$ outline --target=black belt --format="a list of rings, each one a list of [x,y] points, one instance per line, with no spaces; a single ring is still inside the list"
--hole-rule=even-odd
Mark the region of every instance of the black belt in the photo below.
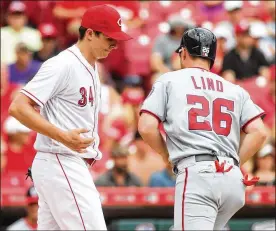
[[[202,154],[200,155],[195,155],[195,160],[196,162],[207,161],[214,161],[219,160],[217,156],[209,154]],[[178,174],[179,170],[178,172],[177,164],[173,166],[173,173]],[[234,166],[235,164],[238,168],[239,167],[239,163],[236,159],[232,158],[234,162]],[[179,163],[181,160],[178,162]],[[187,156],[186,158],[188,158]]]
[[[195,160],[196,162],[207,161],[214,161],[218,160],[218,157],[214,155],[204,154],[200,155],[195,155]],[[239,164],[237,160],[233,158],[232,157],[235,166],[239,167]]]
[[[195,160],[196,162],[207,161],[214,161],[218,160],[218,157],[216,155],[206,154],[202,154],[198,155],[195,155]],[[179,170],[178,172],[177,164],[176,163],[173,167],[173,173],[178,174]],[[239,167],[239,164],[237,160],[233,158],[232,157],[235,166]],[[181,160],[178,162],[179,163]]]

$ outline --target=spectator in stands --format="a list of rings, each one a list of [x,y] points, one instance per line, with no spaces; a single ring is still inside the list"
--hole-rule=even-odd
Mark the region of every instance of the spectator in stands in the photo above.
[[[57,3],[53,11],[55,17],[59,18],[60,19],[69,19],[81,18],[87,7],[88,8],[90,6],[88,2],[75,2],[77,1],[71,2],[65,1],[61,1]]]
[[[27,230],[25,231],[37,230],[37,226],[38,208],[38,196],[34,186],[33,186],[29,188],[26,194],[26,211],[27,215],[24,217],[18,220],[9,226],[8,225],[7,230]]]
[[[123,90],[121,95],[122,101],[123,104],[127,106],[128,105],[132,108],[134,119],[133,123],[134,121],[135,125],[131,128],[136,132],[137,128],[138,118],[139,114],[140,106],[144,100],[145,96],[145,93],[143,87],[143,82],[141,77],[137,75],[133,75],[131,76],[127,76],[124,80],[124,85]]]
[[[144,142],[142,138],[138,132],[136,132],[135,139],[130,147],[130,150],[131,154],[129,157],[129,170],[130,172],[135,174],[141,181],[143,185],[148,185],[150,177],[154,172],[163,170],[166,166],[161,156],[157,154]]]
[[[53,14],[55,18],[56,18],[60,25],[58,28],[59,28],[59,33],[62,37],[65,47],[69,46],[73,43],[75,43],[75,41],[78,37],[79,31],[78,32],[81,22],[81,18],[87,8],[101,4],[104,4],[100,1],[56,1],[56,4],[53,9]]]
[[[140,17],[139,12],[140,14],[140,1],[135,1],[137,0],[131,1],[117,1],[111,0],[113,1],[107,1],[105,2],[109,4],[115,6],[116,10],[118,10],[118,11],[122,17],[122,19],[124,22],[127,29],[131,29],[140,28],[144,23],[144,22]]]
[[[161,171],[156,172],[151,175],[149,182],[149,187],[175,187],[176,177],[172,170],[172,166],[170,162],[169,161],[166,163],[166,167]]]
[[[122,92],[120,96],[120,102],[116,101],[114,96],[113,102],[116,102],[115,106],[112,111],[109,115],[110,118],[108,123],[105,123],[105,127],[102,127],[106,137],[106,140],[104,140],[105,145],[105,150],[111,148],[116,142],[124,146],[129,145],[134,138],[135,133],[137,130],[137,120],[140,106],[144,99],[145,95],[144,91],[142,87],[142,80],[140,76],[127,76],[123,82],[120,83],[124,86],[120,88]],[[103,90],[102,92],[103,98],[106,93]],[[109,103],[105,102],[104,104],[106,105]]]
[[[32,163],[35,154],[35,150],[33,148],[32,138],[30,129],[26,127],[13,117],[9,116],[4,124],[4,130],[7,135],[8,146],[7,151],[7,160],[6,171],[21,171],[25,173]]]
[[[18,92],[20,88],[19,89],[19,85],[15,84],[9,82],[9,73],[6,65],[2,63],[1,64],[1,135],[2,133],[3,123],[8,116],[8,109],[13,99]]]
[[[16,62],[10,65],[9,66],[9,81],[12,83],[21,84],[25,84],[33,78],[38,71],[41,65],[41,63],[37,61],[33,60],[32,55],[33,57],[33,54],[28,46],[24,43],[18,43],[16,46]]]
[[[254,175],[260,177],[260,179],[257,185],[259,185],[266,186],[271,185],[275,186],[275,147],[272,143],[268,143],[259,151],[256,158],[256,162],[255,166]]]
[[[3,171],[6,166],[7,159],[6,158],[6,154],[7,146],[5,142],[2,137],[1,135],[1,148],[0,146],[1,150],[1,172]]]
[[[39,27],[40,24],[45,23],[54,23],[55,21],[55,19],[53,15],[53,9],[57,1],[48,1],[40,0],[38,1],[24,1],[25,5],[26,5],[28,20],[28,24],[35,28]]]
[[[227,12],[228,18],[228,20],[220,22],[217,26],[220,26],[225,28],[230,34],[232,35],[227,38],[226,47],[227,51],[228,51],[234,48],[236,44],[235,37],[235,28],[238,23],[242,20],[242,13],[243,1],[224,1],[224,7]]]
[[[95,181],[95,185],[100,186],[106,187],[119,186],[137,186],[137,187],[141,186],[141,183],[138,178],[133,174],[129,172],[128,167],[128,161],[129,153],[128,149],[121,146],[116,146],[112,151],[111,156],[114,163],[114,164],[113,168],[109,170],[101,176]]]
[[[102,106],[100,112],[99,133],[103,138],[101,144],[101,150],[105,152],[110,152],[114,144],[118,143],[123,146],[129,145],[133,139],[137,128],[137,122],[139,107],[144,99],[144,91],[142,87],[142,80],[140,76],[127,76],[124,82],[120,82],[123,84],[122,90],[122,95],[119,95],[111,86],[103,85],[102,90]]]
[[[57,55],[58,51],[57,45],[57,35],[58,37],[57,28],[53,25],[55,24],[48,23],[44,23],[46,24],[41,24],[38,29],[39,29],[42,38],[42,42],[43,44],[41,49],[33,54],[33,59],[40,62],[43,62],[52,57],[56,55]]]
[[[209,1],[203,0],[205,1],[198,1],[197,10],[198,15],[193,16],[199,19],[197,21],[201,24],[203,21],[212,23],[216,24],[216,23],[225,19],[225,12],[224,8],[223,1]]]
[[[254,102],[263,109],[266,113],[266,115],[264,119],[265,124],[271,129],[275,126],[275,107],[276,103],[275,98],[276,93],[275,84],[276,84],[275,79],[276,79],[275,74],[275,70],[276,66],[274,65],[273,64],[270,68],[270,77],[268,81],[267,82],[267,87],[264,89],[259,88],[261,92],[262,89],[262,97],[261,97],[258,95],[253,96],[252,98],[254,98]]]
[[[1,44],[4,44],[1,48],[1,62],[8,64],[14,63],[16,60],[16,53],[15,49],[16,45],[20,42],[24,42],[32,51],[36,51],[40,49],[42,45],[40,35],[38,31],[25,25],[27,23],[26,8],[24,2],[18,1],[13,1],[10,5],[8,9],[7,20],[8,26],[1,28]]]
[[[231,37],[231,33],[224,27],[223,26],[219,26],[214,29],[214,33],[217,39],[217,45],[216,58],[214,64],[212,68],[212,72],[217,73],[215,74],[220,74],[221,72],[223,61],[226,51],[226,43],[228,38]]]
[[[153,47],[152,54],[150,58],[150,63],[152,71],[156,73],[165,73],[172,70],[172,57],[176,48],[178,47],[180,39],[181,39],[184,32],[188,29],[192,28],[194,25],[193,23],[183,19],[180,15],[173,15],[169,17],[168,23],[170,27],[170,29],[169,33],[162,35],[158,36],[155,41]]]
[[[237,45],[229,52],[225,56],[223,62],[222,72],[222,76],[227,80],[233,82],[237,80],[241,80],[252,77],[257,75],[261,75],[269,79],[269,71],[268,67],[269,65],[262,52],[258,48],[254,47],[254,40],[250,34],[250,24],[246,21],[241,21],[239,25],[237,25],[235,29]]]
[[[137,130],[138,119],[140,106],[144,99],[145,95],[144,91],[142,87],[142,80],[140,76],[134,75],[132,76],[127,76],[123,83],[123,88],[121,96],[121,105],[117,105],[116,116],[111,123],[111,126],[105,128],[105,132],[108,137],[107,143],[110,143],[109,147],[111,143],[117,142],[124,146],[129,145],[134,138],[135,134]]]
[[[266,24],[264,22],[258,21],[253,21],[250,26],[249,33],[254,40],[255,45],[265,56],[269,63],[273,63],[275,59],[275,36],[273,40],[272,40],[268,32],[268,28]]]
[[[267,37],[262,40],[261,41],[260,47],[262,48],[263,44],[264,43],[269,45],[269,52],[265,54],[268,60],[271,64],[275,64],[275,45],[276,47],[275,38],[275,23],[276,19],[275,14],[275,2],[273,1],[266,1],[263,3],[265,3],[268,10],[270,16],[270,20],[266,23],[268,33],[268,37]]]
[[[101,138],[100,146],[100,150],[108,155],[103,155],[103,160],[105,157],[109,158],[109,154],[114,142],[119,140],[124,133],[116,130],[118,129],[113,127],[115,120],[121,120],[120,118],[122,113],[121,96],[110,83],[110,78],[109,74],[101,63],[97,63],[98,70],[101,83],[101,105],[99,113],[99,127],[98,131]]]

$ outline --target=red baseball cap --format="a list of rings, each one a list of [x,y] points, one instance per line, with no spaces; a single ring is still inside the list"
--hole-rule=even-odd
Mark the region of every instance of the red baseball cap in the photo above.
[[[24,13],[26,10],[26,6],[23,2],[19,1],[14,1],[10,3],[8,10],[9,13],[14,13],[19,12]]]
[[[244,20],[240,21],[235,27],[235,34],[237,35],[247,33],[249,33],[250,26],[249,22],[248,22]]]
[[[38,28],[41,34],[42,38],[48,37],[55,38],[57,37],[58,33],[56,27],[51,23],[44,23],[40,25],[39,26]]]
[[[106,5],[97,5],[99,6],[90,7],[84,14],[82,18],[81,26],[85,28],[89,28],[93,30],[101,32],[107,36],[116,40],[126,41],[132,39],[132,37],[122,31],[121,24],[122,20],[120,15],[113,7]]]

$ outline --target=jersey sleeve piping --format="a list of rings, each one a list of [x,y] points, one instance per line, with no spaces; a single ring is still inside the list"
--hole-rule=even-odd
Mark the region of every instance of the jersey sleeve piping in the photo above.
[[[163,122],[161,120],[157,115],[150,111],[142,109],[139,114],[142,115],[140,114],[145,113],[149,114],[157,119],[159,123]]]
[[[25,90],[26,89],[21,89],[20,93],[21,92],[22,93],[33,100],[34,101],[41,107],[44,107],[44,103],[36,97],[31,93]]]
[[[265,115],[267,114],[264,112],[261,113],[247,121],[242,127],[242,131],[246,133],[245,130],[246,127],[252,122],[256,119]]]

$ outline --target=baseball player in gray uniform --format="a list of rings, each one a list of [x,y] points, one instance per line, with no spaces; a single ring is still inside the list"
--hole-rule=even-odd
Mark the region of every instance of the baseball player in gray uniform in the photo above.
[[[244,178],[240,170],[240,166],[256,153],[263,144],[266,138],[266,133],[261,117],[265,112],[252,102],[249,95],[244,89],[225,80],[221,77],[210,72],[215,59],[216,49],[216,38],[211,31],[201,28],[193,28],[184,33],[180,46],[177,50],[181,60],[181,70],[166,73],[159,77],[154,84],[150,93],[142,105],[138,127],[140,133],[145,141],[157,152],[172,162],[174,166],[174,171],[177,175],[175,194],[174,217],[174,230],[221,230],[232,216],[245,204],[245,186],[253,184],[259,179],[250,179]],[[162,139],[158,126],[162,121],[166,134],[166,140]],[[240,137],[241,129],[247,134],[240,146]]]
[[[37,153],[32,165],[32,175],[39,199],[38,222],[38,230],[107,230],[102,210],[99,193],[96,189],[88,167],[96,161],[101,159],[102,155],[98,148],[99,142],[98,129],[98,117],[101,89],[96,62],[99,59],[107,57],[110,52],[117,47],[117,40],[125,41],[132,38],[121,30],[121,17],[115,9],[106,5],[100,5],[88,9],[83,16],[80,29],[80,37],[77,43],[44,63],[34,78],[21,90],[21,94],[14,100],[9,109],[10,114],[26,126],[38,133],[35,145]],[[41,109],[39,114],[37,108]]]

